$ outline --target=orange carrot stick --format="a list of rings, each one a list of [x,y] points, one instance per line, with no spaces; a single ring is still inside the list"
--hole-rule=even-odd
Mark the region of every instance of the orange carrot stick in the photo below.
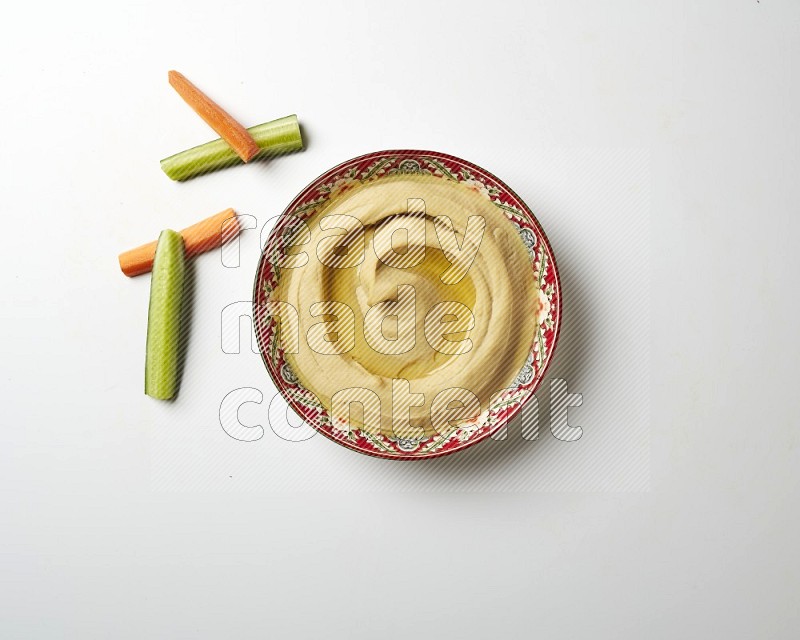
[[[180,232],[184,240],[186,256],[190,257],[218,247],[239,234],[240,226],[235,211],[230,208],[188,227]],[[154,241],[123,253],[119,255],[119,264],[124,274],[131,277],[151,271],[157,243]]]
[[[226,141],[245,163],[252,159],[260,150],[258,145],[248,131],[232,117],[179,72],[170,69],[168,74],[169,82],[176,91],[203,120],[222,138]]]

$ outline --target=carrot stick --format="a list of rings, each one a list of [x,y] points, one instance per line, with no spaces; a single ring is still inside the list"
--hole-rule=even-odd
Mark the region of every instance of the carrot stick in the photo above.
[[[245,163],[252,159],[260,150],[259,146],[245,128],[179,72],[170,69],[168,74],[169,82],[176,91],[203,120],[222,138],[227,142]]]
[[[190,257],[218,247],[239,234],[240,226],[235,211],[229,208],[182,230],[180,234],[184,240],[186,256]],[[119,264],[124,274],[131,277],[151,271],[157,243],[154,241],[123,253],[119,255]]]

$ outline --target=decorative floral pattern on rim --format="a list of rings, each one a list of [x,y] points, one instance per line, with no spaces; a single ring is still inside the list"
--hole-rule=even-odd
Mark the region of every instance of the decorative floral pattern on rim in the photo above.
[[[353,450],[382,458],[406,460],[431,458],[459,451],[484,439],[502,428],[516,415],[538,387],[551,360],[559,334],[561,315],[561,289],[553,252],[545,235],[534,215],[521,199],[499,179],[476,165],[452,156],[432,151],[394,150],[372,153],[347,161],[328,171],[305,188],[284,211],[272,231],[262,254],[256,275],[253,298],[256,333],[263,360],[275,384],[295,412],[316,430]],[[476,191],[496,205],[516,227],[531,257],[531,267],[539,286],[540,311],[530,354],[511,387],[501,392],[492,406],[474,420],[460,423],[449,431],[423,440],[395,438],[334,424],[315,396],[300,385],[276,340],[276,321],[267,314],[262,306],[278,283],[281,271],[269,259],[285,236],[291,235],[291,225],[297,218],[306,219],[330,201],[357,185],[399,173],[421,173],[456,182]]]

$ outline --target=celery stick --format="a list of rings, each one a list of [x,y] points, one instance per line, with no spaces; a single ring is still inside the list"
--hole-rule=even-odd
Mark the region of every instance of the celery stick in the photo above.
[[[185,269],[185,253],[183,237],[177,232],[168,229],[161,232],[157,244],[152,271],[147,333],[145,373],[145,393],[153,398],[162,399],[170,399],[176,394],[178,383],[178,367],[181,315]]]
[[[161,160],[162,170],[173,180],[181,181],[228,166],[243,163],[234,150],[221,138],[195,147]],[[262,150],[254,158],[260,158],[300,150],[304,147],[296,114],[249,128],[248,131]]]

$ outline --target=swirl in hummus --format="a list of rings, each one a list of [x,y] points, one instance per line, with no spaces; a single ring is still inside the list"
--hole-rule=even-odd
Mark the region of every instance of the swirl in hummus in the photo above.
[[[316,395],[334,422],[402,438],[425,437],[471,419],[487,409],[494,393],[511,386],[530,351],[540,304],[529,253],[513,223],[488,198],[468,186],[427,175],[395,175],[361,185],[341,195],[285,234],[279,283],[270,299],[298,310],[294,321],[281,320],[283,337],[292,324],[299,323],[294,350],[282,337],[287,359],[302,385]]]

